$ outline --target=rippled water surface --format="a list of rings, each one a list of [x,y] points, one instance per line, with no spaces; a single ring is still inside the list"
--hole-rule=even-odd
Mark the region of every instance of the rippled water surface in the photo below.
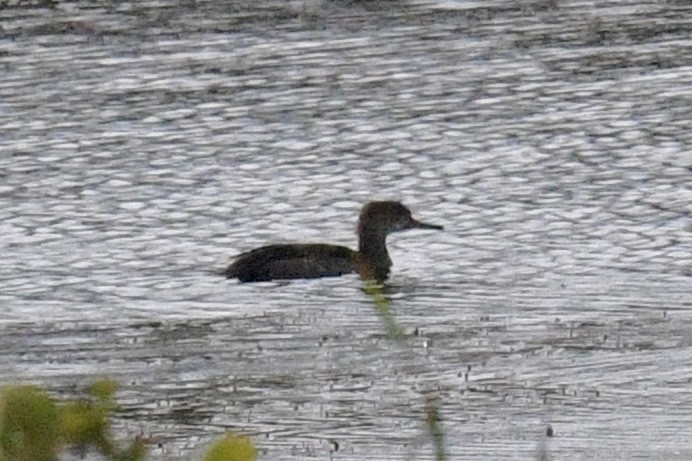
[[[63,396],[101,376],[117,379],[123,411],[114,422],[119,437],[149,436],[151,460],[198,459],[207,442],[227,430],[250,434],[266,460],[433,459],[433,446],[424,425],[426,397],[437,397],[450,459],[692,460],[692,130],[692,7],[684,1],[316,1],[150,2],[1,3],[0,18],[0,383],[36,382]],[[361,204],[374,199],[401,199],[423,220],[444,225],[445,232],[412,231],[389,238],[394,273],[384,291],[407,337],[401,345],[389,341],[372,301],[356,277],[241,285],[213,273],[242,251],[271,242],[318,241],[355,246],[354,226]]]

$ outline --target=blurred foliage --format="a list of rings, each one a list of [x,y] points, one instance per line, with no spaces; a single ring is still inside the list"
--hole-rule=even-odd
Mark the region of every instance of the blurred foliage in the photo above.
[[[364,291],[372,300],[376,308],[378,314],[382,320],[389,338],[397,343],[402,344],[405,337],[404,331],[398,324],[394,315],[391,304],[391,299],[385,296],[382,285],[375,282],[374,280],[364,280]],[[425,398],[426,427],[432,439],[435,449],[435,457],[436,461],[447,461],[445,449],[444,433],[441,427],[437,399],[429,396]]]
[[[56,459],[56,453],[61,445],[60,428],[60,410],[53,400],[47,395],[45,391],[35,386],[12,386],[3,389],[0,395],[0,461],[51,461]]]
[[[87,398],[57,402],[42,389],[33,385],[10,386],[0,389],[0,461],[51,461],[58,460],[61,451],[68,448],[95,449],[107,460],[120,461],[135,461],[142,460],[146,454],[144,441],[136,440],[124,449],[120,449],[118,444],[110,437],[110,423],[108,417],[116,407],[113,398],[117,386],[114,381],[102,380],[95,383],[90,387]]]
[[[244,436],[238,436],[228,432],[225,437],[215,443],[209,450],[204,458],[204,461],[254,461],[256,458],[256,450],[250,439]]]
[[[438,406],[436,397],[428,396],[426,399],[426,425],[430,434],[431,434],[435,448],[436,461],[446,461],[447,457],[445,451],[444,434],[440,425],[440,419]]]
[[[375,305],[378,314],[384,323],[385,329],[389,338],[395,341],[399,341],[403,340],[405,336],[403,331],[397,323],[391,307],[391,301],[383,292],[383,286],[372,280],[366,280],[364,283],[364,291],[371,298]]]
[[[114,400],[117,384],[110,380],[102,380],[91,384],[85,398],[58,402],[49,396],[43,388],[31,385],[0,387],[0,461],[58,461],[60,453],[65,449],[95,450],[107,461],[142,461],[147,453],[145,440],[137,438],[124,448],[111,437],[109,416],[119,408]],[[229,433],[222,439],[214,444],[205,457],[203,461],[255,461],[256,449],[249,438]]]

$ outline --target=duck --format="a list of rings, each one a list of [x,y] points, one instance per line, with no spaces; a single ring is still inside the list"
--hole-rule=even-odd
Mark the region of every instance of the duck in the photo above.
[[[396,232],[413,229],[442,230],[444,226],[422,222],[414,218],[409,208],[397,201],[372,201],[363,206],[359,216],[357,229],[358,239],[358,250],[339,245],[319,243],[293,243],[268,245],[242,253],[222,272],[228,279],[237,279],[241,282],[253,282],[294,279],[305,279],[340,276],[345,274],[358,273],[363,279],[382,282],[388,278],[392,264],[386,245],[387,236]]]

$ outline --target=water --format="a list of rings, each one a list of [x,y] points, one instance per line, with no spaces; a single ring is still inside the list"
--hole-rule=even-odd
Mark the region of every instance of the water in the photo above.
[[[114,422],[120,437],[142,434],[152,439],[150,459],[199,459],[206,443],[227,429],[250,434],[266,459],[432,459],[433,448],[424,428],[425,395],[437,396],[451,459],[690,460],[692,341],[692,158],[689,126],[692,82],[690,6],[683,2],[202,2],[90,3],[2,8],[0,54],[0,255],[0,382],[36,382],[63,396],[101,376],[117,379],[124,411]],[[270,242],[319,241],[355,246],[355,219],[362,204],[373,199],[400,199],[421,219],[445,225],[445,232],[413,231],[389,238],[394,268],[387,292],[400,324],[409,335],[403,347],[389,342],[371,301],[355,277],[241,285],[213,274],[239,252]]]

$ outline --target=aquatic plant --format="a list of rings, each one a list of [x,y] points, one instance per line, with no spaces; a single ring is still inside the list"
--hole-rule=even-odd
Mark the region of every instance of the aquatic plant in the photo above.
[[[391,300],[384,295],[381,284],[379,284],[373,280],[366,280],[364,283],[364,290],[367,295],[369,295],[375,305],[378,314],[382,320],[388,337],[394,341],[400,342],[406,337],[403,331],[396,321],[394,314],[391,308]]]
[[[375,305],[378,314],[382,320],[386,332],[389,338],[402,346],[405,338],[404,332],[397,322],[391,306],[391,299],[384,294],[382,285],[374,281],[365,279],[364,282],[364,291],[371,299]],[[429,395],[425,397],[426,420],[425,421],[428,432],[432,438],[435,449],[435,459],[438,461],[446,461],[447,459],[445,448],[444,435],[440,422],[441,422],[437,403],[437,398]]]

